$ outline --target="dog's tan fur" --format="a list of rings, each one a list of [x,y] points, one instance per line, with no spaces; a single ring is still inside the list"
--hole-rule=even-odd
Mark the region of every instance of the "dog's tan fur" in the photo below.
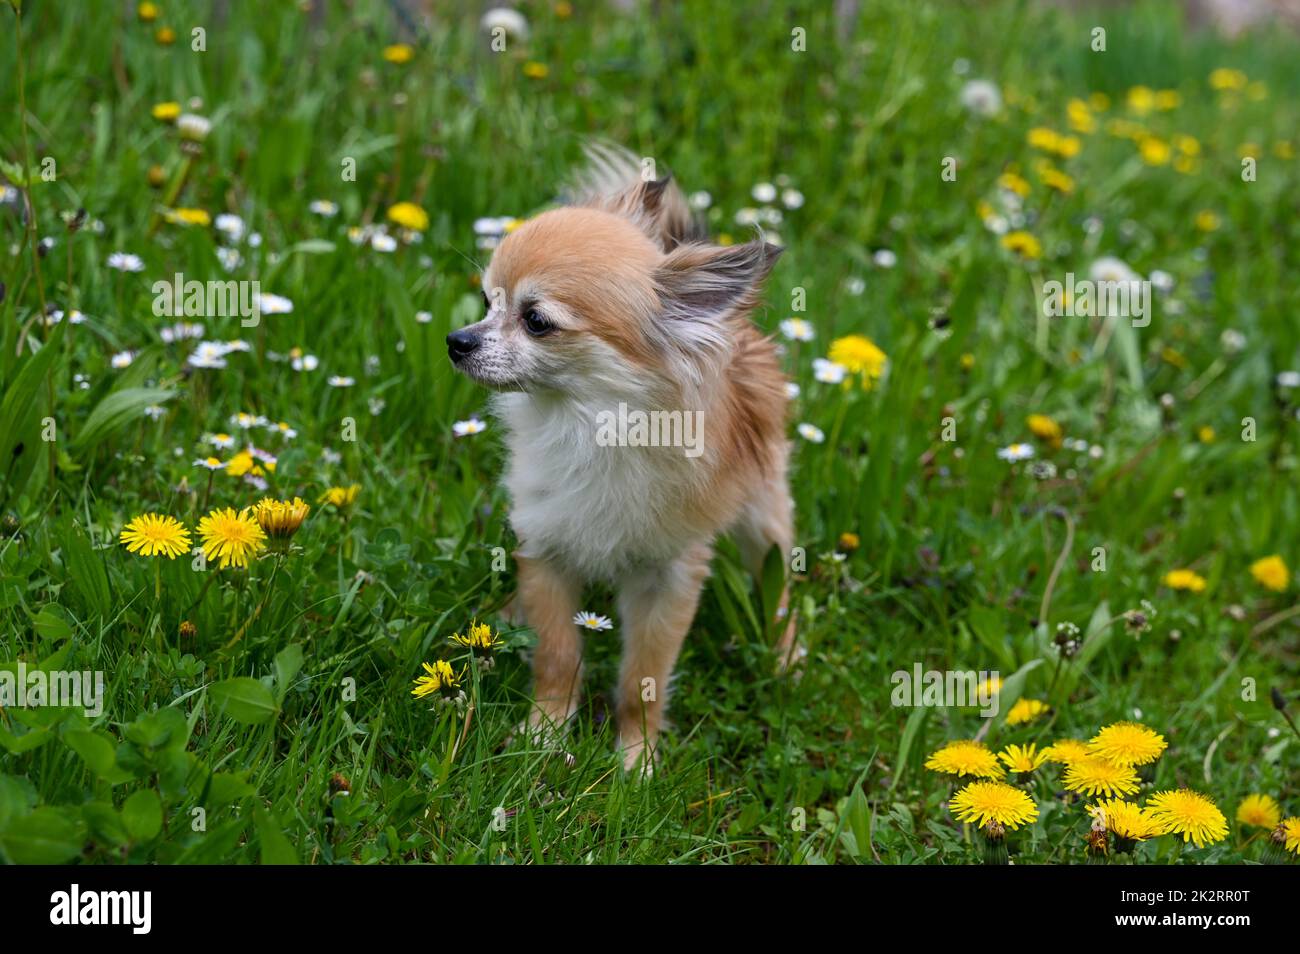
[[[755,574],[772,544],[788,558],[792,541],[792,509],[786,481],[785,382],[773,346],[748,319],[779,250],[760,241],[727,249],[697,241],[682,195],[666,180],[639,182],[620,154],[605,151],[595,155],[596,181],[579,190],[575,205],[544,212],[504,238],[484,276],[490,306],[487,318],[463,331],[474,341],[473,353],[453,355],[460,370],[499,391],[495,408],[506,425],[513,526],[519,538],[519,602],[539,641],[534,655],[535,705],[528,724],[539,729],[563,725],[576,711],[582,676],[581,641],[573,620],[585,581],[601,577],[617,583],[624,650],[618,686],[617,723],[626,766],[651,769],[673,668],[695,613],[717,533],[731,532]],[[688,459],[678,447],[597,447],[593,414],[621,402],[644,409],[701,411],[706,435],[702,455]],[[794,620],[789,620],[777,650],[783,666],[795,656]],[[533,309],[550,328],[539,337],[526,331],[522,316]],[[624,182],[613,192],[607,183],[621,176]]]

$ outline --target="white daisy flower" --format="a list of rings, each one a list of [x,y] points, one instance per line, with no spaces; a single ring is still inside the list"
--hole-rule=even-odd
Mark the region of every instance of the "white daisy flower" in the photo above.
[[[249,414],[245,412],[238,412],[230,417],[230,422],[245,430],[251,429],[255,427],[263,427],[267,425],[268,421],[264,416]]]
[[[1220,336],[1220,343],[1226,352],[1235,354],[1244,350],[1247,345],[1247,340],[1244,334],[1234,329],[1225,329]]]
[[[415,320],[420,324],[427,324],[432,322],[433,316],[431,312],[427,311],[417,311],[415,315]]]
[[[863,278],[855,276],[848,279],[845,283],[845,289],[848,294],[855,297],[860,296],[864,293],[867,284]]]
[[[1300,372],[1290,370],[1279,373],[1276,377],[1276,383],[1278,387],[1285,389],[1291,389],[1300,387]]]
[[[1026,443],[1014,443],[997,451],[997,456],[1001,459],[1010,462],[1015,462],[1032,458],[1035,452],[1033,447]]]
[[[880,249],[873,254],[873,261],[878,267],[885,268],[893,268],[897,263],[897,256],[892,250],[886,249]]]
[[[772,183],[766,182],[761,182],[753,186],[751,194],[755,201],[762,203],[770,203],[776,200],[777,196],[777,189]]]
[[[228,449],[234,446],[235,440],[233,436],[223,432],[224,433],[207,434],[204,439],[218,449]]]
[[[144,263],[140,257],[131,253],[115,252],[109,255],[106,263],[108,267],[125,272],[141,272],[144,268]]]
[[[462,437],[483,432],[486,428],[486,424],[481,420],[476,417],[471,417],[470,419],[454,422],[452,429],[455,437]]]
[[[205,117],[190,113],[184,113],[176,119],[176,126],[182,138],[194,141],[203,141],[209,134],[212,127],[211,121]]]
[[[734,218],[735,222],[739,225],[744,226],[750,226],[758,224],[759,218],[757,209],[746,207],[737,211]]]
[[[216,246],[215,253],[220,265],[228,272],[233,271],[241,266],[244,260],[242,255],[238,249],[224,246]]]
[[[814,358],[813,363],[814,377],[819,382],[831,384],[838,384],[844,381],[847,370],[844,366],[824,358]]]
[[[613,628],[613,624],[609,617],[585,611],[579,611],[573,618],[573,624],[594,631],[606,631]]]
[[[222,469],[226,466],[226,462],[222,462],[218,458],[210,456],[202,459],[196,459],[193,463],[194,466],[201,467],[210,471],[214,471]]]
[[[800,396],[801,392],[800,386],[796,382],[788,381],[785,384],[785,392],[788,400],[795,400]]]
[[[805,342],[812,341],[815,336],[815,330],[811,323],[801,318],[793,317],[781,321],[779,326],[782,334],[789,340]]]
[[[700,211],[707,210],[712,204],[712,197],[709,192],[701,190],[692,193],[688,198],[688,204],[693,210]]]
[[[144,415],[153,420],[158,420],[166,415],[166,409],[160,405],[149,405],[144,410]]]
[[[205,329],[203,324],[195,323],[178,322],[160,330],[159,334],[162,341],[167,344],[171,344],[193,338],[201,338],[204,333]]]
[[[1140,281],[1138,274],[1121,259],[1111,256],[1105,256],[1096,260],[1091,264],[1089,272],[1092,281],[1103,281],[1127,283]]]
[[[1167,272],[1158,269],[1152,271],[1149,276],[1149,281],[1152,287],[1161,292],[1166,293],[1172,290],[1175,284],[1173,276]]]
[[[268,430],[278,433],[282,437],[287,440],[292,440],[298,435],[297,431],[285,422],[279,422],[277,423],[268,423],[266,426]]]
[[[782,204],[788,209],[792,210],[797,209],[803,206],[805,199],[801,192],[792,188],[786,188],[781,195]]]
[[[309,203],[309,211],[317,215],[328,218],[334,217],[338,213],[339,209],[337,204],[328,200],[319,199],[313,200]]]
[[[397,247],[397,241],[390,235],[385,232],[376,232],[371,239],[370,246],[376,251],[383,253],[392,253]]]
[[[62,310],[56,309],[47,316],[46,324],[59,324],[66,316],[71,325],[79,325],[87,321],[87,316],[78,310],[74,309],[67,313]]]
[[[326,380],[330,386],[338,388],[347,388],[355,385],[355,379],[349,376],[333,375]]]
[[[257,300],[259,313],[263,315],[282,314],[292,313],[295,307],[291,300],[283,296],[267,293],[259,293]]]
[[[221,369],[227,366],[225,358],[227,351],[224,345],[220,342],[202,341],[188,357],[187,362],[190,366],[203,369]]]
[[[820,428],[810,423],[804,422],[797,425],[797,431],[804,439],[816,444],[824,443],[825,437],[824,433]]]
[[[372,396],[367,400],[368,408],[372,416],[378,416],[386,408],[386,402],[383,398],[376,396]]]
[[[122,369],[128,367],[133,361],[135,356],[133,352],[129,351],[122,351],[112,356],[111,361],[111,366],[116,369]]]
[[[321,459],[328,464],[335,465],[341,462],[342,458],[340,453],[330,448],[322,448],[321,455]]]
[[[223,213],[216,216],[213,223],[215,229],[233,243],[238,243],[244,236],[246,229],[245,221],[239,215],[228,213]]]
[[[246,353],[251,352],[251,344],[241,339],[234,339],[224,343],[224,347],[227,353],[232,353],[239,352]]]
[[[960,100],[964,108],[973,114],[986,117],[995,115],[1002,109],[1002,98],[999,88],[991,81],[980,79],[973,79],[964,84],[960,94]]]
[[[319,360],[315,355],[309,354],[294,354],[291,359],[291,366],[295,371],[306,372],[310,372],[316,370],[319,365]]]

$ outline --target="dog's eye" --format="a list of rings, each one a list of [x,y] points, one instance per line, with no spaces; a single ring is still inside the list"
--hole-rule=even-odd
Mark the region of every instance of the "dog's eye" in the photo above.
[[[528,308],[522,316],[523,323],[527,332],[534,337],[541,337],[553,330],[553,325],[548,321],[534,308]]]

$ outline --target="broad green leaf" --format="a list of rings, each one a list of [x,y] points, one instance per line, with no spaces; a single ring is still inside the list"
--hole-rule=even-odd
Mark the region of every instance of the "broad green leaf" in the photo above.
[[[292,845],[283,832],[278,819],[272,811],[259,807],[254,810],[254,820],[260,841],[260,862],[265,865],[298,865],[300,861]]]
[[[213,684],[209,689],[209,694],[218,708],[237,721],[246,724],[264,724],[271,721],[278,712],[278,706],[270,691],[258,680],[248,677],[237,677]]]
[[[141,387],[134,387],[117,390],[105,396],[92,411],[71,443],[72,449],[82,451],[92,448],[118,430],[133,422],[140,420],[146,407],[167,401],[176,394],[175,390]]]
[[[134,841],[140,842],[151,840],[162,830],[162,807],[158,794],[151,789],[143,789],[132,794],[124,803],[121,812],[123,824]]]

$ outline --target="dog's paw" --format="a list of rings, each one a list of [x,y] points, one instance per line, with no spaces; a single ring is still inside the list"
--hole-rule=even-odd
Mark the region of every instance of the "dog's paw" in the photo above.
[[[653,777],[656,771],[657,749],[652,747],[647,747],[643,741],[635,741],[626,745],[620,740],[618,750],[625,772],[637,780],[647,780]]]

